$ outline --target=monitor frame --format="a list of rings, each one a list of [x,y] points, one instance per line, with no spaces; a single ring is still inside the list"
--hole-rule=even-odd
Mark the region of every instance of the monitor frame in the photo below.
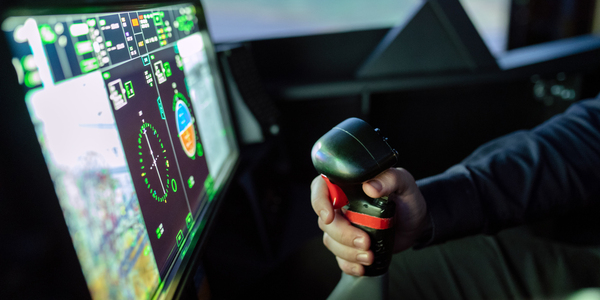
[[[234,135],[228,141],[232,151],[226,159],[217,179],[222,181],[214,198],[209,205],[194,212],[195,222],[179,253],[170,264],[168,273],[155,291],[153,298],[180,298],[199,264],[200,257],[206,245],[206,241],[229,185],[239,164],[240,158],[239,148],[233,127],[232,115],[216,53],[208,29],[203,7],[198,0],[168,2],[154,0],[122,3],[112,0],[94,0],[82,5],[62,5],[48,6],[46,1],[42,6],[34,5],[17,6],[6,3],[0,5],[0,25],[10,16],[27,16],[92,13],[104,13],[151,9],[181,4],[191,4],[195,6],[199,29],[202,35],[219,102],[220,109],[226,124]],[[31,205],[38,203],[36,199],[43,198],[45,210],[53,221],[48,224],[57,235],[57,240],[63,243],[71,238],[56,194],[25,101],[25,89],[19,83],[11,61],[12,55],[6,37],[2,36],[0,40],[0,68],[10,71],[0,73],[0,88],[4,91],[0,101],[9,113],[0,120],[0,134],[5,137],[9,144],[13,144],[17,147],[0,147],[0,162],[2,166],[0,170],[0,180],[13,183],[9,185],[0,186],[2,201],[22,201]],[[21,192],[28,185],[23,182],[32,174],[37,174],[33,181],[39,188],[25,193]],[[65,255],[73,262],[80,267],[74,248],[71,243],[70,250]],[[17,132],[11,129],[15,123],[21,129]],[[81,269],[79,269],[79,277],[85,282]],[[25,165],[14,162],[27,161]],[[202,217],[207,218],[202,222],[197,222]],[[8,99],[19,99],[7,103]],[[80,293],[82,289],[73,289]],[[86,283],[84,290],[88,291]]]

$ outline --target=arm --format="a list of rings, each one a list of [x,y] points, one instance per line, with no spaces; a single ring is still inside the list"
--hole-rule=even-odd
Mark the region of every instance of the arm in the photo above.
[[[557,213],[562,213],[591,204],[600,191],[600,126],[600,99],[581,101],[572,106],[564,113],[555,117],[530,131],[520,131],[495,140],[482,146],[462,162],[441,174],[421,180],[417,183],[427,202],[428,211],[433,222],[432,236],[426,239],[421,246],[478,233],[494,233],[501,229]]]
[[[396,252],[414,246],[417,240],[419,247],[479,233],[494,233],[503,228],[534,220],[547,215],[587,206],[595,200],[600,191],[600,108],[600,99],[583,101],[572,106],[564,113],[529,131],[520,131],[489,142],[481,147],[459,164],[438,175],[415,182],[407,171],[400,169],[391,169],[363,184],[363,191],[372,198],[390,195],[397,204]],[[319,217],[319,226],[324,232],[324,244],[335,254],[341,269],[348,274],[362,275],[362,266],[372,263],[368,236],[350,225],[339,212],[334,212],[328,200],[327,190],[320,178],[316,178],[312,186],[312,205]]]

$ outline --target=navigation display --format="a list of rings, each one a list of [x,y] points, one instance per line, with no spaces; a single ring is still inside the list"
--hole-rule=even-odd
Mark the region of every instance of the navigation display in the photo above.
[[[161,288],[173,270],[173,263],[182,252],[190,235],[205,220],[207,208],[223,183],[237,152],[231,127],[215,74],[209,39],[203,22],[199,22],[195,5],[181,4],[128,11],[24,16],[15,14],[3,20],[2,27],[13,53],[13,64],[20,83],[26,91],[25,98],[74,246],[93,298],[149,298]]]

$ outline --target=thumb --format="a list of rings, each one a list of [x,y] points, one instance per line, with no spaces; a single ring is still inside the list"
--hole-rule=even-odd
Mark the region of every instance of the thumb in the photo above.
[[[400,195],[411,192],[410,189],[414,180],[411,174],[403,168],[390,168],[370,180],[363,183],[363,190],[370,198],[378,198],[387,196],[393,193]]]

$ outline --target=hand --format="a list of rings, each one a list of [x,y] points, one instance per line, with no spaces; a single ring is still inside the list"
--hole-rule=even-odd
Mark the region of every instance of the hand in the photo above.
[[[335,255],[341,270],[349,275],[362,276],[364,272],[364,265],[370,265],[373,261],[373,253],[369,250],[370,244],[369,236],[363,231],[355,227],[345,218],[340,210],[334,210],[329,200],[328,190],[325,181],[318,175],[311,184],[311,200],[313,208],[319,217],[318,222],[320,228],[324,231],[323,242],[328,249]],[[412,176],[409,172],[401,168],[391,168],[368,181],[363,183],[363,190],[370,198],[378,198],[389,195],[389,199],[396,202],[396,234],[394,251],[398,252],[409,248],[413,245],[427,224],[425,201]]]

